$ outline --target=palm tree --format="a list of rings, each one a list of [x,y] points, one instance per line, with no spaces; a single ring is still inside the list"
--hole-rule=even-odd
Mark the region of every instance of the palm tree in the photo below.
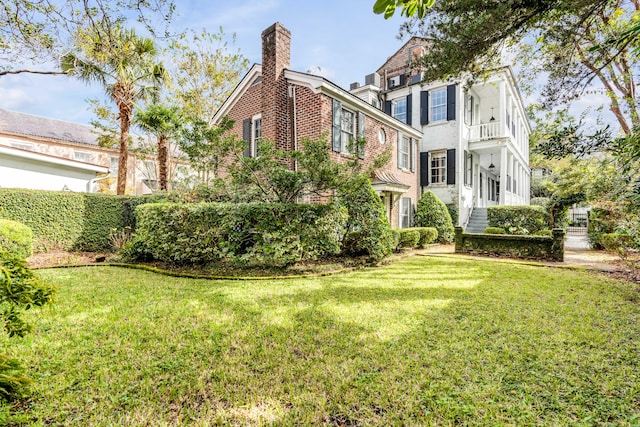
[[[119,166],[117,184],[117,195],[124,195],[126,186],[129,143],[129,132],[133,112],[136,101],[147,98],[158,91],[160,85],[166,78],[167,74],[162,64],[156,61],[157,49],[152,39],[137,36],[134,30],[124,29],[118,24],[111,24],[105,21],[88,30],[80,31],[77,36],[76,43],[77,52],[64,55],[61,60],[61,66],[63,71],[86,82],[96,82],[103,86],[108,96],[115,102],[119,112],[120,136]]]
[[[181,125],[181,115],[176,107],[169,107],[159,104],[150,104],[143,110],[137,110],[134,117],[136,124],[143,129],[157,138],[157,155],[159,175],[159,190],[167,190],[168,178],[168,151],[170,139],[179,132]]]

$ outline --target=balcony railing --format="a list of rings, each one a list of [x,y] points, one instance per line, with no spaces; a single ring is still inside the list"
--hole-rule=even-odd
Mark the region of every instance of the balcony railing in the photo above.
[[[477,141],[494,139],[503,136],[503,134],[501,131],[501,122],[497,121],[493,121],[488,123],[482,124],[472,125],[469,127],[470,131],[470,141]]]

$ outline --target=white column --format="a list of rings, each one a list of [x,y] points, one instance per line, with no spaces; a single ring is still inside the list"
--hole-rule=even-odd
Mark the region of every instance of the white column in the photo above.
[[[508,168],[507,159],[507,146],[502,146],[500,153],[500,189],[499,204],[504,206],[506,195],[506,186],[507,166]]]

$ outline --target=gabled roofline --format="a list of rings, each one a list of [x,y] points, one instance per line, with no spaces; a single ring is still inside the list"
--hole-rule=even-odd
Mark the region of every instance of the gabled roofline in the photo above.
[[[75,160],[67,159],[42,153],[1,145],[0,146],[0,154],[4,154],[25,159],[40,161],[45,163],[49,163],[76,169],[91,171],[97,173],[108,173],[110,168],[94,164],[88,163]]]
[[[422,138],[422,132],[402,122],[373,106],[360,98],[341,88],[335,84],[322,77],[290,70],[285,70],[285,77],[287,80],[302,86],[306,86],[315,93],[322,93],[339,100],[360,110],[377,119],[383,123],[400,130],[404,133],[414,138]]]
[[[222,119],[242,96],[252,84],[256,78],[262,75],[262,64],[253,64],[252,66],[221,106],[216,112],[213,117],[213,122],[216,123]]]

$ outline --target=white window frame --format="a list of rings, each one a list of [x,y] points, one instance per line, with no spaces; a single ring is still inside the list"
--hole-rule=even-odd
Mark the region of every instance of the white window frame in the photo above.
[[[149,182],[157,181],[156,164],[156,162],[152,160],[143,160],[143,174],[147,180],[151,181]]]
[[[356,134],[356,113],[346,108],[342,107],[340,120],[341,124],[340,130],[341,152],[344,153],[351,154],[348,149],[349,141],[354,140],[355,142]],[[350,116],[351,118],[351,123],[349,129],[349,124],[346,118]]]
[[[398,167],[402,169],[409,170],[410,166],[411,158],[411,139],[405,135],[401,135],[399,143],[398,157],[399,155],[398,163]]]
[[[74,150],[73,152],[73,156],[74,160],[87,163],[93,163],[93,158],[94,154],[90,152],[84,151]]]
[[[411,198],[405,198],[403,197],[400,199],[399,206],[398,227],[402,229],[403,228],[410,228],[412,220],[411,215],[412,211],[413,201]]]
[[[440,151],[435,151],[430,153],[429,175],[430,179],[430,184],[435,185],[446,185],[447,179],[447,152],[445,149]]]
[[[465,166],[464,185],[467,187],[471,187],[473,182],[473,156],[471,152],[465,150],[465,160],[464,164]]]
[[[258,144],[262,139],[262,120],[261,113],[252,117],[251,122],[251,157],[258,157]]]
[[[407,123],[407,101],[406,97],[404,98],[400,98],[392,101],[392,116],[403,123]]]
[[[119,166],[119,156],[110,156],[109,159],[109,168],[115,176],[116,175],[118,174]],[[115,162],[115,169],[113,166]]]
[[[430,123],[436,122],[447,121],[447,88],[446,87],[430,91],[429,96],[429,117]]]

